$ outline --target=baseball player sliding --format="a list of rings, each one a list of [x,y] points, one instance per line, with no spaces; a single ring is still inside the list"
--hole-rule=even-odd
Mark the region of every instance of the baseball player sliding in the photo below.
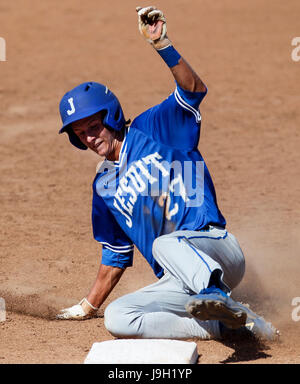
[[[87,296],[74,306],[64,309],[57,315],[58,319],[86,319],[96,316],[98,310],[133,261],[133,249],[135,245],[150,265],[158,279],[154,284],[119,298],[108,305],[105,310],[105,327],[115,337],[152,338],[221,338],[229,328],[251,333],[258,337],[274,339],[276,332],[272,325],[243,305],[230,299],[230,293],[242,280],[245,269],[244,255],[235,237],[226,230],[226,222],[218,207],[215,190],[210,174],[198,148],[201,122],[199,106],[207,92],[206,86],[184,58],[177,52],[167,35],[166,20],[162,11],[152,7],[137,8],[139,31],[169,68],[175,80],[175,90],[167,99],[136,117],[129,126],[130,121],[126,121],[118,99],[106,86],[95,82],[81,84],[65,94],[60,103],[60,110],[63,126],[60,131],[68,134],[71,143],[81,149],[90,149],[105,158],[93,182],[92,222],[95,239],[102,244],[102,259],[96,279]]]

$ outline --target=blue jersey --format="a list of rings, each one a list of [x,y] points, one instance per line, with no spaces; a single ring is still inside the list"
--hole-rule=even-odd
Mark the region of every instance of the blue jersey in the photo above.
[[[216,195],[212,180],[203,158],[197,148],[200,134],[201,118],[199,106],[206,93],[186,91],[177,86],[174,92],[167,99],[138,116],[126,131],[118,161],[113,162],[106,160],[100,166],[93,184],[93,206],[92,215],[94,238],[103,245],[102,254],[102,264],[124,268],[131,266],[133,257],[133,246],[136,246],[149,263],[157,277],[161,277],[163,273],[162,269],[154,259],[152,253],[152,244],[157,237],[178,230],[198,230],[210,224],[225,228],[226,222],[217,206]]]

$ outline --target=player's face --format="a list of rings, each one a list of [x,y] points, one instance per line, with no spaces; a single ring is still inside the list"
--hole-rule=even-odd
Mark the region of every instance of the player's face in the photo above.
[[[91,116],[77,121],[72,124],[73,131],[86,146],[95,152],[100,156],[103,156],[110,160],[115,160],[115,134],[104,126],[102,122],[102,118],[100,113]]]

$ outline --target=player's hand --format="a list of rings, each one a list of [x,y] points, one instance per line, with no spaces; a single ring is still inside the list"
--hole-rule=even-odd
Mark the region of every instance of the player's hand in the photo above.
[[[63,309],[56,315],[56,319],[63,320],[84,320],[92,318],[97,316],[97,312],[98,308],[93,307],[87,300],[88,299],[84,298],[77,304],[71,307]]]
[[[166,20],[163,12],[159,10],[152,6],[147,7],[135,7],[138,14],[138,21],[139,29],[141,33],[150,44],[157,50],[165,48],[171,44],[171,43],[167,36],[167,31]]]

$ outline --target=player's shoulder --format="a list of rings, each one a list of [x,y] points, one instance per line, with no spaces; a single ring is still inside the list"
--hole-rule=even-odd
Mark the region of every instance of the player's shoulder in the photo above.
[[[144,133],[149,134],[152,130],[154,121],[153,120],[155,116],[156,110],[157,112],[162,104],[167,102],[172,98],[174,98],[174,93],[175,91],[171,92],[173,93],[170,93],[168,97],[167,97],[159,103],[152,106],[141,113],[134,118],[131,124],[131,128],[137,129],[144,132]]]
[[[97,165],[96,168],[96,175],[95,179],[101,175],[102,171],[106,161],[106,159],[101,160]]]
[[[151,114],[154,107],[150,107],[152,108],[149,108],[144,111],[136,116],[133,120],[130,127],[132,128],[136,128],[138,129],[142,127],[144,123],[145,123]]]

